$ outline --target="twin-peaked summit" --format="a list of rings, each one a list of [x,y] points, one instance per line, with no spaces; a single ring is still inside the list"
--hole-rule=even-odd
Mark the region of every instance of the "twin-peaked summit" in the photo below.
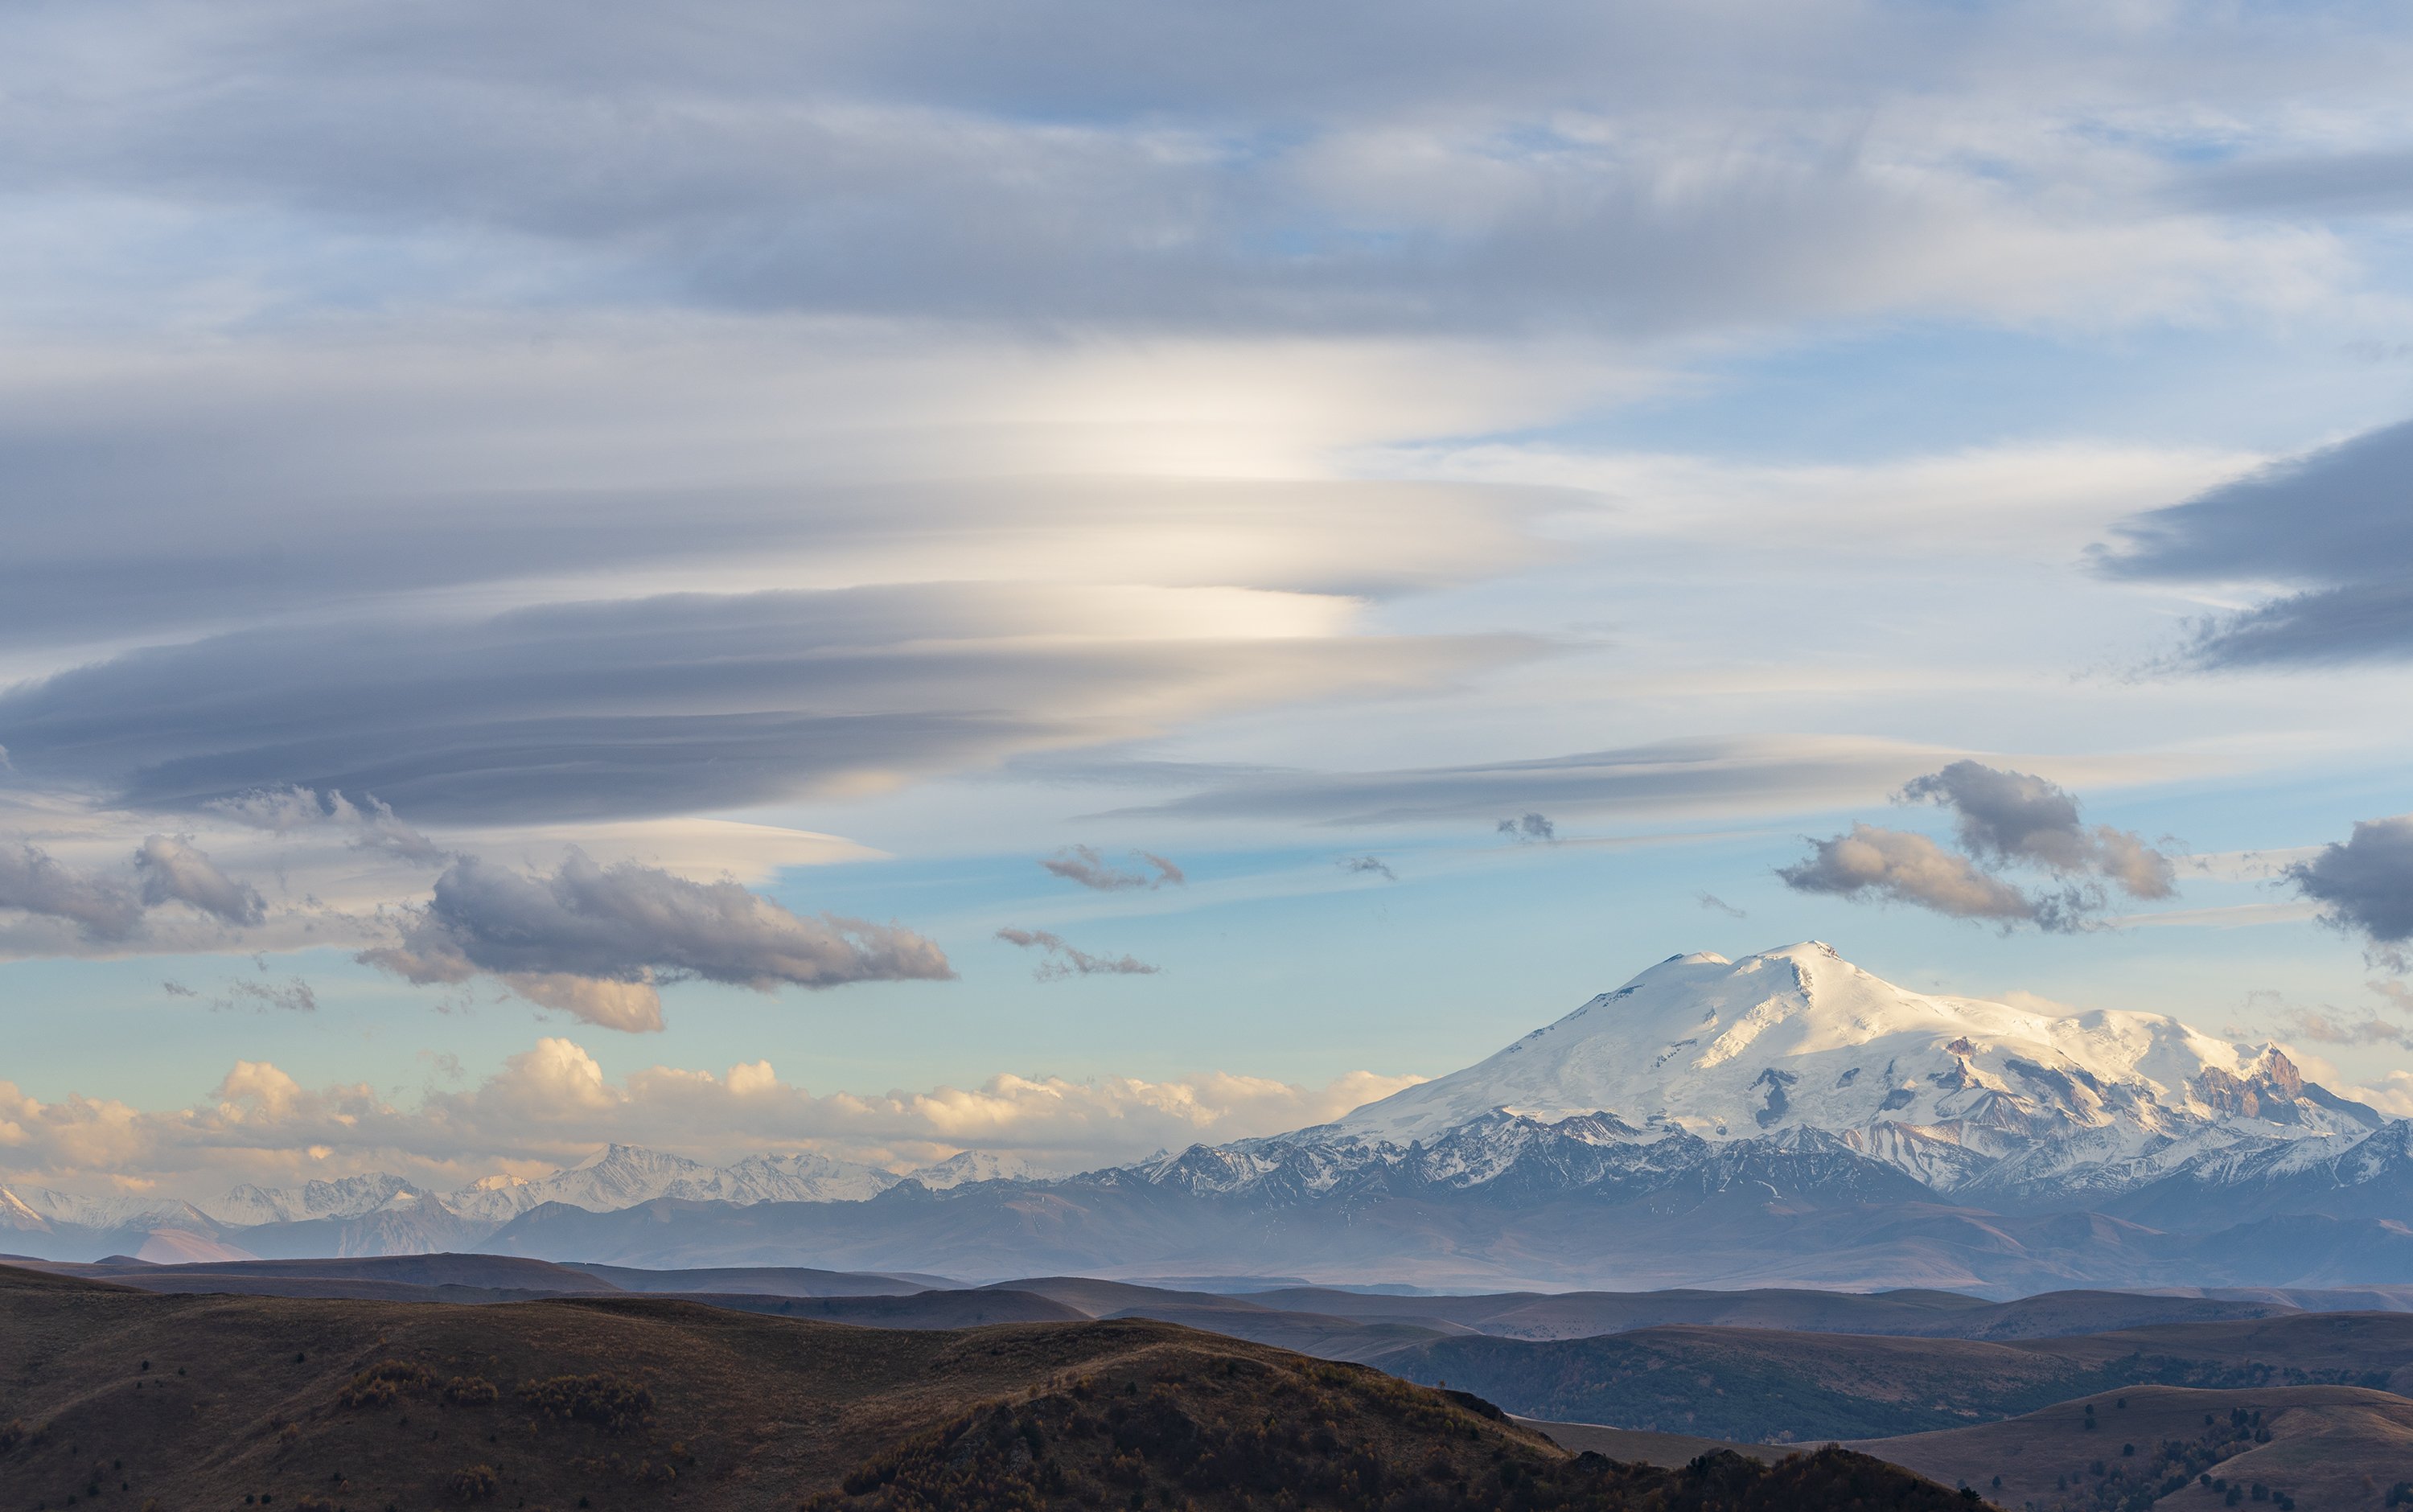
[[[2278,1047],[2216,1040],[2164,1015],[2108,1010],[2059,1015],[2040,1007],[1913,992],[1862,971],[1822,942],[1808,941],[1732,960],[1710,953],[1673,956],[1476,1064],[1369,1104],[1309,1136],[1396,1146],[1429,1145],[1501,1116],[1548,1125],[1583,1118],[1588,1137],[1650,1139],[1680,1134],[1716,1143],[1815,1129],[1942,1192],[1979,1182],[1999,1186],[2092,1178],[2121,1187],[2210,1148],[2310,1134],[2361,1137],[2385,1121],[2375,1111],[2307,1083]]]

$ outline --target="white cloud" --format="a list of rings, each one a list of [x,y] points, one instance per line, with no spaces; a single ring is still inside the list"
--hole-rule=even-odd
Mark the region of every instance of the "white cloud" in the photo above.
[[[0,1169],[10,1179],[88,1189],[113,1185],[207,1196],[238,1180],[283,1181],[386,1169],[442,1189],[502,1171],[520,1175],[575,1162],[610,1140],[654,1146],[708,1161],[809,1149],[905,1167],[970,1148],[1013,1152],[1055,1168],[1113,1164],[1199,1141],[1222,1142],[1325,1121],[1420,1079],[1356,1071],[1316,1088],[1219,1072],[1168,1080],[1114,1077],[1078,1081],[1000,1074],[977,1087],[818,1095],[779,1078],[768,1061],[740,1063],[720,1074],[658,1065],[613,1082],[585,1047],[567,1038],[544,1037],[472,1090],[428,1090],[415,1106],[394,1104],[363,1084],[306,1088],[272,1062],[238,1061],[201,1106],[144,1112],[120,1102],[77,1097],[44,1104],[0,1081]]]

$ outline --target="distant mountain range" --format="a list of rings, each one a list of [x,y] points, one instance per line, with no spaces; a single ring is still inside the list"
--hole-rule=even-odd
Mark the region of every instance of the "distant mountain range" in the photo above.
[[[2347,1285],[2413,1281],[2413,1127],[2307,1081],[2278,1046],[2215,1040],[2165,1015],[2107,1011],[2072,1015],[1902,990],[1811,941],[1731,961],[1710,955],[1674,956],[1473,1066],[1367,1105],[1328,1125],[1053,1179],[974,1152],[905,1177],[805,1154],[715,1167],[615,1144],[581,1165],[532,1181],[495,1180],[440,1195],[382,1175],[162,1206],[0,1188],[0,1248],[67,1259],[157,1247],[160,1259],[462,1250],[641,1265],[796,1264],[1002,1277],[1053,1268],[1109,1274],[1272,1274],[1453,1285],[1923,1285],[2005,1296],[2072,1285]]]

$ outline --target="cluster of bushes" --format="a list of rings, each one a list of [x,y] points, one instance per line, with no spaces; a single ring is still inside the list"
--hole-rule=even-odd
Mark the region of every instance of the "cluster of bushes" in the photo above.
[[[467,1502],[483,1500],[494,1495],[498,1488],[499,1478],[494,1467],[483,1462],[457,1470],[445,1483],[446,1493],[457,1501]]]
[[[388,1405],[406,1391],[437,1391],[444,1402],[458,1406],[489,1406],[500,1398],[497,1386],[480,1376],[452,1376],[438,1388],[434,1372],[421,1363],[387,1358],[357,1373],[338,1394],[338,1404],[351,1409]]]
[[[651,1416],[655,1401],[644,1383],[626,1377],[600,1374],[566,1375],[524,1382],[518,1389],[517,1399],[547,1420],[586,1422],[614,1434],[641,1430]]]
[[[398,1359],[386,1359],[357,1373],[338,1394],[338,1403],[348,1409],[389,1405],[405,1390],[424,1389],[433,1385],[434,1376],[423,1365]]]

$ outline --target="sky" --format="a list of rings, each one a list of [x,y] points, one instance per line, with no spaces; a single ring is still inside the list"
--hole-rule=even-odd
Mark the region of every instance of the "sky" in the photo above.
[[[572,1163],[614,1138],[713,1161],[808,1149],[900,1168],[980,1148],[1064,1172],[1307,1124],[1479,1058],[1671,954],[1819,940],[1910,988],[2155,1014],[2287,1052],[2327,1084],[2413,1116],[2413,16],[2388,5],[1701,3],[868,5],[84,0],[0,15],[0,1182],[183,1196],[384,1169],[439,1189]]]

